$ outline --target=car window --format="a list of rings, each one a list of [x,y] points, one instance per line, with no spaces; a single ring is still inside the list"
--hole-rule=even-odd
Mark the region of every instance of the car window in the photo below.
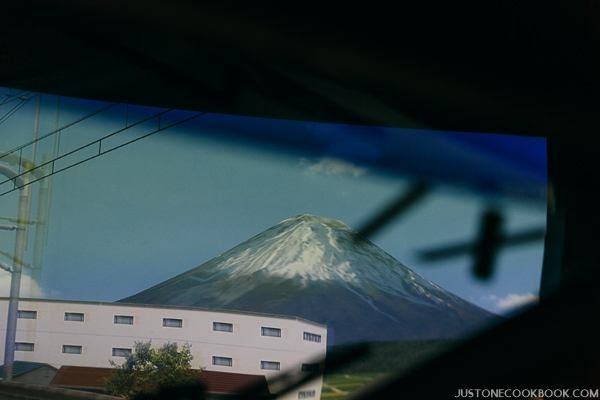
[[[305,373],[318,370],[320,359],[358,343],[368,344],[370,352],[287,394],[293,398],[340,399],[389,372],[407,370],[482,329],[501,322],[537,302],[546,230],[546,177],[545,138],[280,120],[116,104],[3,89],[0,101],[0,187],[2,303],[7,304],[14,269],[21,270],[19,328],[34,332],[35,342],[16,349],[14,358],[59,366],[115,368],[133,353],[137,341],[150,342],[155,347],[170,343],[190,346],[191,367],[203,377],[234,382],[247,374],[269,382],[281,372]]]

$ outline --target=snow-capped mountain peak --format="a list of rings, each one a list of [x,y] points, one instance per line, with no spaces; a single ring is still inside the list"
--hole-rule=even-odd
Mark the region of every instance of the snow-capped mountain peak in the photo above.
[[[473,323],[488,318],[489,314],[421,277],[371,242],[357,236],[350,227],[338,220],[311,215],[299,215],[288,218],[222,254],[191,270],[123,300],[133,302],[205,306],[297,315],[330,325],[338,330],[344,327],[344,333],[337,338],[343,342],[364,339],[380,340],[398,337],[431,337],[452,335]],[[388,324],[389,331],[373,331],[371,327]],[[360,325],[362,319],[369,319],[373,323]]]
[[[365,288],[374,286],[388,293],[410,297],[415,301],[423,302],[423,296],[436,303],[445,303],[444,296],[439,296],[437,292],[443,290],[436,285],[425,280],[369,241],[357,237],[352,229],[339,220],[307,214],[303,214],[285,219],[276,225],[219,256],[216,270],[224,272],[230,277],[252,276],[257,279],[257,275],[293,279],[305,285],[312,281],[336,281],[355,288]]]
[[[259,272],[291,278],[298,276],[305,280],[333,280],[336,270],[346,279],[354,279],[353,274],[348,270],[349,265],[342,257],[344,250],[344,241],[351,237],[351,231],[348,226],[337,220],[309,215],[302,215],[286,219],[257,237],[253,238],[223,255],[228,256],[218,268],[227,269],[233,275]],[[246,247],[241,251],[234,251],[243,246]]]

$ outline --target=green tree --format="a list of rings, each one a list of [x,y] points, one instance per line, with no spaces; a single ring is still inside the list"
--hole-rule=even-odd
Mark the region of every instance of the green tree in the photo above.
[[[156,391],[162,387],[178,385],[184,385],[198,382],[198,372],[192,370],[191,365],[192,357],[189,344],[178,348],[177,343],[168,343],[159,348],[151,348],[151,342],[136,342],[133,351],[121,366],[111,360],[111,365],[116,369],[106,382],[106,392],[115,395],[130,398],[142,393],[147,393]]]

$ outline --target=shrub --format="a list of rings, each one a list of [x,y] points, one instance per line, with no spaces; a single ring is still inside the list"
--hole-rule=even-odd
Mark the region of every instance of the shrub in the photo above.
[[[109,394],[131,398],[140,394],[154,392],[163,387],[181,385],[188,385],[198,382],[198,372],[192,370],[191,365],[192,357],[189,344],[179,348],[177,343],[168,343],[159,348],[151,348],[151,342],[136,342],[133,350],[121,366],[111,360],[111,365],[116,369],[106,382],[106,389]]]

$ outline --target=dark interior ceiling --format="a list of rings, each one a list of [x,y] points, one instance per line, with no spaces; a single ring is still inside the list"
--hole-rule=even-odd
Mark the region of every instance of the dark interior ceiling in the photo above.
[[[596,110],[599,95],[597,51],[600,33],[600,5],[596,2],[482,2],[406,5],[392,9],[371,1],[357,6],[349,4],[301,2],[288,9],[259,2],[215,2],[131,0],[59,1],[27,0],[3,5],[0,45],[0,85],[69,96],[237,114],[451,129],[548,135],[597,132]]]

